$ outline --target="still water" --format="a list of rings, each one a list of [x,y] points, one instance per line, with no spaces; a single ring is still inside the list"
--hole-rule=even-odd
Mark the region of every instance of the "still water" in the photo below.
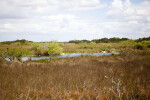
[[[68,58],[73,57],[86,56],[102,56],[107,55],[118,54],[120,53],[116,52],[114,53],[77,53],[69,54],[65,54],[58,56],[53,56],[52,59],[59,58]],[[49,56],[41,56],[39,57],[31,57],[31,60],[38,60],[45,59],[49,59]],[[22,57],[22,61],[27,61],[29,58],[30,57]]]

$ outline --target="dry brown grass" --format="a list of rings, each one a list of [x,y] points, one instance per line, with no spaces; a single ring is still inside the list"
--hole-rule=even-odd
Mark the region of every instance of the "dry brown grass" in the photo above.
[[[4,51],[8,48],[12,48],[16,47],[17,48],[21,47],[26,50],[30,50],[32,48],[31,45],[23,45],[12,43],[14,44],[1,44],[0,42],[0,49],[4,50]]]
[[[79,57],[70,59],[66,59],[56,60],[49,63],[48,64],[44,63],[35,63],[31,62],[25,63],[16,62],[8,63],[0,63],[0,96],[1,100],[59,100],[149,100],[150,98],[150,60],[150,55],[143,53],[139,56],[140,52],[138,55],[124,53],[120,56],[114,56],[92,57]]]
[[[104,51],[104,50],[107,51],[111,51],[109,52],[115,51],[116,52],[122,50],[122,49],[131,48],[134,46],[131,44],[126,45],[121,43],[98,43],[94,44],[88,43],[81,43],[77,44],[73,43],[64,43],[66,44],[62,45],[62,47],[65,53],[75,53],[79,52],[77,53],[83,52],[81,53],[86,52],[84,53],[88,52],[92,53],[95,52],[93,53]],[[84,46],[90,47],[93,49],[87,48],[86,49],[82,47],[86,47]]]

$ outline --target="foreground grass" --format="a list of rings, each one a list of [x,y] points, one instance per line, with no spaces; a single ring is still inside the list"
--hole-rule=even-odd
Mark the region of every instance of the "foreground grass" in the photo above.
[[[63,59],[55,60],[49,63],[41,63],[29,62],[23,63],[19,62],[5,63],[0,63],[0,96],[1,100],[60,100],[101,100],[149,100],[150,98],[150,51],[132,51],[130,52],[124,52],[119,56],[113,55],[115,56],[91,57],[80,57],[68,59]]]

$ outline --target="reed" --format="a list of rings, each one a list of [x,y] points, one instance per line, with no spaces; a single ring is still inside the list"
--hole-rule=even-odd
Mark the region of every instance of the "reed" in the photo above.
[[[22,63],[20,62],[4,63],[0,63],[0,96],[1,100],[60,100],[64,99],[67,100],[146,100],[150,99],[150,69],[150,56],[149,51],[136,51],[124,52],[118,56],[115,55],[99,57],[90,57],[92,56],[83,57],[85,56],[68,59],[61,59],[52,61],[48,63],[42,63],[26,62]]]

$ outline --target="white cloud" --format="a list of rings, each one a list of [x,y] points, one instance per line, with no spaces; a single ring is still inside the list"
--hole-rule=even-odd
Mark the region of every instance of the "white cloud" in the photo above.
[[[26,8],[20,7],[20,6],[15,4],[13,1],[9,0],[1,0],[0,3],[0,18],[5,19],[9,18],[7,19],[12,18],[24,18],[29,16]]]
[[[65,36],[69,36],[73,39],[86,39],[88,36],[88,39],[92,39],[94,38],[92,34],[97,34],[101,32],[102,31],[98,29],[98,26],[90,23],[85,20],[81,19],[78,17],[74,15],[70,14],[55,14],[57,15],[45,16],[41,17],[37,17],[25,19],[16,20],[12,19],[9,19],[10,24],[4,23],[2,24],[0,23],[1,26],[5,26],[5,28],[0,28],[1,32],[5,33],[10,32],[9,30],[8,32],[8,28],[12,28],[11,29],[11,33],[15,33],[10,35],[16,35],[16,33],[21,33],[23,35],[30,33],[33,35],[35,34],[46,35],[50,37],[51,40],[52,39],[51,36],[61,36],[59,37]]]
[[[121,0],[114,0],[112,3],[112,8],[123,9],[123,5]]]
[[[38,14],[44,14],[57,13],[71,11],[77,11],[93,9],[97,9],[105,6],[101,4],[99,0],[1,0],[0,3],[0,18],[22,18],[27,17]]]
[[[106,14],[106,16],[107,18],[112,20],[111,22],[105,23],[104,24],[109,30],[109,32],[113,32],[124,35],[125,36],[129,36],[134,38],[135,37],[149,36],[150,34],[150,26],[149,28],[150,20],[150,2],[148,1],[143,1],[143,2],[138,4],[134,4],[129,0],[124,0],[126,1],[120,0],[114,0],[111,5],[109,9]],[[108,25],[109,27],[106,26]]]
[[[108,11],[106,16],[109,18],[111,18],[118,19],[118,18],[123,20],[130,21],[138,21],[147,20],[149,18],[150,14],[150,2],[146,1],[145,1],[140,4],[136,5],[137,4],[133,4],[129,1],[131,0],[127,0],[124,2],[121,0],[114,0],[112,3],[111,7],[110,7],[109,11]]]
[[[51,40],[55,39],[59,41],[69,40],[76,39],[92,39],[106,37],[121,37],[136,38],[145,36],[149,36],[150,32],[150,1],[144,1],[138,4],[134,4],[129,0],[113,0],[110,4],[112,5],[107,5],[108,8],[102,9],[105,5],[100,2],[100,0],[1,0],[0,3],[0,40],[9,40],[8,36],[15,39],[24,38],[36,41],[47,40]],[[103,9],[105,11],[99,11]],[[89,18],[92,16],[92,19]],[[96,15],[89,15],[94,14]],[[85,14],[90,13],[91,14]]]

